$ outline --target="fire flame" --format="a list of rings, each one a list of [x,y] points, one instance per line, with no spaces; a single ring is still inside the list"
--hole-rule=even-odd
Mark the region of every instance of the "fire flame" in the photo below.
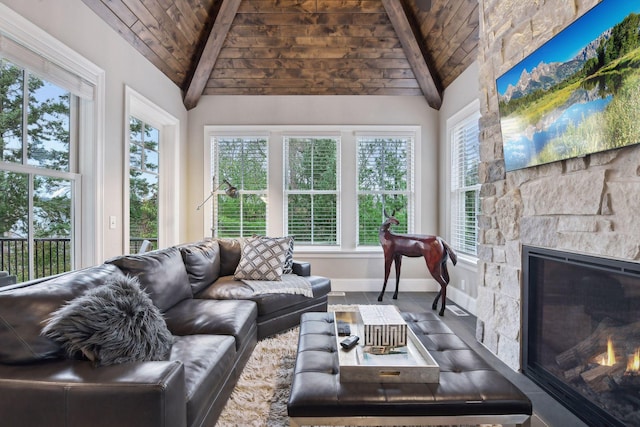
[[[633,372],[637,372],[640,371],[640,349],[637,349],[633,356],[629,357],[629,358],[627,366],[627,371]]]
[[[616,365],[616,358],[611,337],[609,337],[607,341],[607,352],[599,356],[598,363],[603,366],[612,366]],[[640,373],[640,348],[637,348],[634,354],[628,356],[627,361],[626,373]]]
[[[607,350],[606,357],[604,354],[601,358],[600,365],[607,366],[614,366],[616,363],[615,353],[613,348],[613,344],[611,339],[609,336],[607,343]]]

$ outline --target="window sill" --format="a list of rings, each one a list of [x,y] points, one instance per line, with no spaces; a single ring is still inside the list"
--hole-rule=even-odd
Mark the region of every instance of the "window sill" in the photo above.
[[[370,258],[383,258],[383,252],[381,247],[362,247],[350,249],[343,249],[339,247],[327,247],[295,246],[294,257],[301,256],[306,256],[318,258],[359,258],[363,259]],[[461,267],[471,271],[477,271],[478,258],[467,254],[457,254],[458,263],[456,267]]]
[[[477,267],[479,259],[474,256],[466,254],[457,254],[458,263],[457,266],[466,269],[470,271],[477,271]]]
[[[381,249],[372,248],[362,249],[354,249],[346,250],[339,248],[324,248],[302,247],[295,247],[294,252],[294,258],[298,257],[303,258],[303,257],[324,258],[350,258],[355,259],[382,258],[383,254]]]

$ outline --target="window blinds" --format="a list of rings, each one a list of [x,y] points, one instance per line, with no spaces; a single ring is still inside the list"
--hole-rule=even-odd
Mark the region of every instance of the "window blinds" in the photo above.
[[[250,236],[254,234],[266,234],[267,226],[268,153],[267,146],[268,137],[214,137],[212,151],[212,170],[216,177],[215,186],[223,184],[216,194],[214,205],[214,235],[218,237],[229,237]],[[225,193],[227,186],[224,179],[239,190],[239,198],[228,197]]]
[[[478,124],[479,114],[473,114],[454,127],[451,135],[452,149],[451,185],[452,183],[451,204],[451,243],[458,251],[472,255],[477,255],[477,215],[479,211],[479,191],[480,187],[478,179],[479,151],[479,144],[478,137],[479,131]]]
[[[405,233],[413,229],[411,224],[413,204],[413,136],[400,137],[396,136],[358,136],[357,141],[358,147],[357,162],[358,190],[358,246],[379,246],[378,230],[384,219],[384,210],[390,215],[394,212],[400,223],[393,231]]]
[[[87,100],[92,100],[94,97],[94,85],[55,62],[46,58],[40,54],[36,53],[10,38],[0,33],[0,56],[21,67],[25,68],[50,82],[67,90],[73,94]]]
[[[287,234],[294,235],[297,243],[304,245],[339,245],[339,211],[338,194],[339,190],[338,157],[339,137],[319,136],[317,137],[284,137],[285,155],[285,188],[287,220]]]

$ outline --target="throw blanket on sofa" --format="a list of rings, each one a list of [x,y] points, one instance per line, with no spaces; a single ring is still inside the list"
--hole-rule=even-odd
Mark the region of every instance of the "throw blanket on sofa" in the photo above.
[[[307,278],[293,274],[282,274],[282,281],[254,280],[250,280],[242,279],[242,281],[252,289],[254,295],[273,294],[299,294],[313,299],[312,285]]]

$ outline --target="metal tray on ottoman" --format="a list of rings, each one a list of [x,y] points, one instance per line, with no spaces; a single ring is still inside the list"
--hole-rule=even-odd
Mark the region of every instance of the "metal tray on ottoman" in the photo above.
[[[371,383],[438,383],[440,370],[438,365],[412,330],[407,329],[407,339],[406,353],[396,354],[384,354],[380,355],[365,353],[362,342],[363,332],[363,326],[358,312],[334,312],[336,329],[335,333],[339,358],[340,382]],[[352,335],[358,335],[362,340],[351,350],[344,350],[339,343],[347,337],[338,335],[338,322],[344,322],[348,324]]]

